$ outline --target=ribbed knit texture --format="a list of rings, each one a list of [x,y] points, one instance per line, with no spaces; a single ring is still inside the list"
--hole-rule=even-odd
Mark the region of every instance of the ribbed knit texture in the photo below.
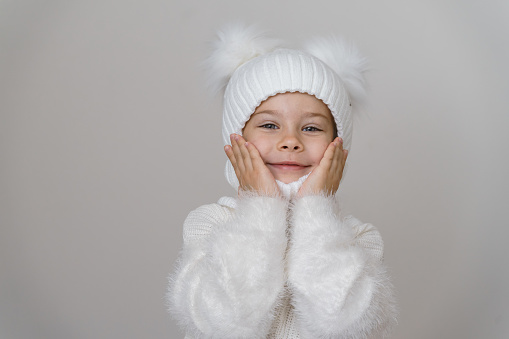
[[[222,133],[224,145],[230,144],[230,134],[235,133],[242,135],[242,130],[251,115],[264,100],[279,93],[298,92],[310,94],[323,101],[329,108],[336,124],[338,134],[343,140],[343,148],[350,150],[353,123],[352,121],[350,101],[346,90],[338,75],[328,66],[317,58],[303,51],[288,49],[279,49],[269,53],[262,55],[247,62],[238,68],[232,76],[226,88],[224,96]],[[229,183],[237,190],[239,184],[231,163],[227,161],[225,175]]]

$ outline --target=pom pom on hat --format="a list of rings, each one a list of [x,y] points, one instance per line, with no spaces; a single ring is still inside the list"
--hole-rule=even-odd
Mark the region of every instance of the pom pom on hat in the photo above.
[[[248,26],[237,23],[238,24],[230,24],[225,26],[217,32],[217,40],[213,42],[211,55],[205,60],[204,65],[208,73],[208,85],[214,93],[221,91],[227,84],[230,78],[237,69],[241,65],[254,58],[272,51],[281,46],[279,40],[267,37],[266,33],[254,25]]]
[[[323,37],[315,38],[306,44],[305,50],[322,61],[338,74],[344,85],[349,95],[353,109],[357,110],[364,100],[366,96],[365,79],[363,74],[368,70],[368,61],[361,54],[354,44],[345,40],[332,36],[327,38]]]

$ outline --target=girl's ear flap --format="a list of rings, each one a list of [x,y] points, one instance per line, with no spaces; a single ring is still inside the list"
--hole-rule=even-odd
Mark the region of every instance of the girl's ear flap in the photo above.
[[[322,61],[338,74],[344,85],[349,95],[352,106],[355,108],[359,107],[365,99],[366,95],[366,91],[364,74],[368,69],[367,65],[368,63],[366,58],[362,56],[354,44],[338,37],[332,36],[330,37],[319,37],[312,40],[305,45],[305,50]]]
[[[211,43],[212,50],[209,57],[204,61],[203,65],[208,75],[208,86],[216,94],[225,88],[230,78],[238,67],[257,56],[270,52],[280,46],[279,40],[273,39],[266,36],[266,32],[254,25],[248,26],[240,24],[228,24],[217,32],[217,39]]]

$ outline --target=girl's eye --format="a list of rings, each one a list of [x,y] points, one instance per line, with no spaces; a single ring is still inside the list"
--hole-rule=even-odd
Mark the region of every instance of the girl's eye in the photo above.
[[[303,131],[307,131],[311,132],[316,131],[321,131],[320,129],[313,126],[309,126],[304,128],[303,127]]]
[[[274,124],[269,123],[267,124],[262,125],[259,127],[270,129],[277,129],[278,127]]]

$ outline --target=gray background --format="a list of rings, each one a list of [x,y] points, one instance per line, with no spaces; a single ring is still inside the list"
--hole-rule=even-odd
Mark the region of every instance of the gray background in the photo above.
[[[402,317],[393,338],[509,338],[509,273],[507,260],[508,158],[509,57],[508,30],[509,1],[470,1],[319,1],[122,1],[118,0],[0,1],[0,338],[180,338],[179,330],[166,313],[163,300],[167,277],[181,248],[182,222],[190,210],[235,192],[227,185],[222,173],[225,161],[220,136],[220,99],[208,96],[198,64],[207,54],[205,42],[222,23],[236,20],[261,23],[277,36],[295,43],[316,34],[335,32],[353,40],[371,61],[369,110],[356,121],[350,167],[341,188],[345,209],[360,219],[378,226],[386,243],[386,260],[397,288]]]

